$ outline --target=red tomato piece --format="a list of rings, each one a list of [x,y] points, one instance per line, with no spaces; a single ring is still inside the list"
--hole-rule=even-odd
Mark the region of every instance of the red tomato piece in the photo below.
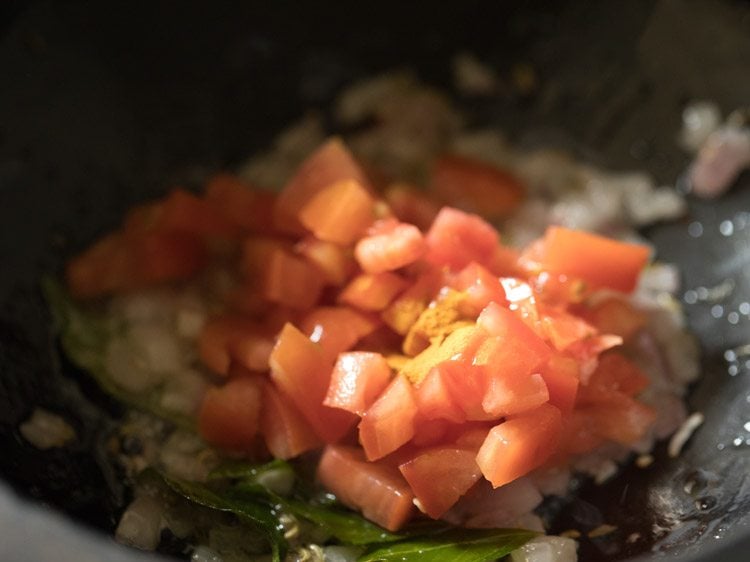
[[[505,373],[488,377],[487,386],[482,402],[482,407],[485,412],[497,418],[522,413],[536,408],[549,401],[549,393],[545,381],[541,375],[535,373],[518,376],[510,376]]]
[[[324,283],[323,276],[317,268],[303,259],[295,256],[283,250],[274,250],[270,256],[267,270],[264,272],[263,295],[269,301],[300,310],[307,310],[316,304],[320,298]]]
[[[426,245],[422,234],[416,226],[399,222],[393,219],[387,219],[376,222],[368,235],[364,237],[356,244],[354,254],[357,261],[364,271],[368,273],[381,273],[398,269],[413,263],[422,257],[426,250]]]
[[[465,361],[457,361],[449,360],[439,364],[434,369],[442,380],[442,384],[447,390],[452,400],[463,412],[465,419],[482,421],[497,418],[485,412],[482,403],[487,391],[488,382],[486,372],[483,367],[469,364]],[[453,414],[452,406],[449,402],[442,411],[443,418]]]
[[[439,267],[446,266],[455,271],[459,270],[466,266],[473,261],[485,265],[490,262],[499,243],[499,236],[496,229],[477,215],[469,214],[454,208],[444,207],[438,214],[425,237],[428,249],[425,258],[429,263]]]
[[[360,449],[341,445],[330,445],[325,448],[318,467],[317,477],[320,482],[350,508],[361,511],[364,517],[391,531],[397,531],[411,518],[414,512],[413,500],[414,496],[409,486],[397,468],[384,463],[368,462]]]
[[[527,375],[544,363],[551,357],[552,351],[537,334],[533,331],[517,316],[513,312],[494,303],[490,303],[478,317],[477,324],[489,333],[491,337],[481,344],[474,357],[474,364],[487,366],[490,375],[517,378]]]
[[[622,393],[614,391],[610,393],[606,400],[593,405],[580,407],[580,411],[587,415],[591,421],[593,431],[600,436],[624,445],[632,445],[640,440],[653,424],[657,414],[654,409]]]
[[[198,347],[199,355],[204,364],[213,372],[220,375],[228,375],[232,361],[236,361],[246,368],[252,371],[266,371],[268,367],[268,360],[273,344],[273,338],[264,327],[248,318],[238,315],[223,315],[210,319],[204,326],[198,339]]]
[[[434,269],[429,269],[419,275],[412,285],[399,294],[382,314],[382,318],[387,325],[400,335],[406,335],[412,326],[436,295],[443,283],[443,276],[441,272]]]
[[[204,397],[198,416],[198,426],[200,435],[209,443],[220,448],[236,451],[249,451],[258,432],[261,407],[261,383],[259,377],[238,377],[229,380],[226,384],[209,388]]]
[[[448,441],[454,425],[444,419],[427,419],[420,415],[415,420],[415,427],[414,436],[410,443],[416,448],[421,448],[433,446],[444,443]]]
[[[260,429],[268,449],[274,458],[288,459],[296,457],[305,452],[318,448],[322,443],[298,409],[285,397],[277,391],[273,384],[265,382],[263,386],[262,402],[263,406],[260,422]]]
[[[361,310],[376,311],[382,311],[392,302],[395,297],[407,287],[408,283],[403,277],[391,272],[382,272],[384,273],[372,274],[365,273],[357,276],[340,292],[338,300]]]
[[[456,289],[465,293],[467,297],[466,304],[478,313],[492,302],[505,305],[506,301],[505,291],[498,277],[494,275],[486,268],[474,262],[472,262],[460,271],[454,278],[451,284]]]
[[[581,279],[595,287],[608,288],[623,292],[631,292],[635,287],[642,270],[648,261],[651,250],[645,246],[617,241],[586,232],[572,230],[552,225],[545,233],[541,258],[541,267],[547,271]]]
[[[243,276],[251,282],[255,282],[262,279],[270,264],[273,255],[278,251],[292,251],[292,245],[286,240],[279,238],[267,236],[252,236],[246,238],[242,244],[241,251],[239,269]]]
[[[600,356],[597,367],[590,379],[587,386],[581,388],[578,403],[582,405],[606,402],[613,392],[618,392],[633,397],[649,386],[650,380],[637,366],[622,355],[615,352],[609,352]]]
[[[103,237],[86,250],[69,261],[66,268],[66,279],[69,290],[75,298],[94,298],[122,290],[133,283],[130,278],[134,274],[131,270],[131,261],[124,238],[119,232]]]
[[[600,301],[583,310],[582,315],[602,333],[620,336],[625,342],[631,338],[646,325],[648,319],[646,312],[637,309],[631,304],[621,299],[611,297]]]
[[[583,385],[587,385],[591,376],[597,368],[600,354],[612,348],[622,344],[622,338],[618,336],[606,334],[599,334],[577,342],[567,348],[566,354],[577,360],[579,364],[579,377]]]
[[[205,238],[213,238],[226,239],[237,238],[240,230],[206,201],[187,191],[177,188],[172,191],[166,198],[163,203],[160,215],[157,222],[156,229],[171,232],[181,232]]]
[[[341,353],[338,357],[331,376],[331,381],[323,404],[333,408],[339,408],[363,416],[372,405],[376,399],[389,384],[392,374],[391,369],[382,355],[378,353],[360,351],[356,352]]]
[[[354,180],[343,180],[332,184],[316,193],[302,208],[299,214],[299,221],[319,239],[325,241],[335,243],[346,246],[352,244],[364,233],[374,220],[375,200],[363,186]]]
[[[267,234],[274,229],[272,217],[277,194],[272,192],[254,188],[235,176],[227,173],[221,173],[212,177],[206,186],[205,195],[206,201],[226,219],[234,225],[246,231]]]
[[[411,383],[403,376],[397,376],[366,412],[359,425],[359,438],[368,460],[376,460],[391,453],[409,441],[414,435],[414,424],[417,412],[417,407]]]
[[[279,195],[276,202],[273,215],[275,225],[281,231],[293,234],[301,234],[305,231],[299,220],[299,214],[303,207],[320,191],[338,182],[346,180],[354,180],[369,190],[369,183],[362,170],[349,151],[338,138],[332,138],[310,155],[301,165],[294,176],[287,184]]]
[[[349,350],[361,339],[367,336],[376,330],[380,324],[377,318],[360,311],[344,306],[330,307],[324,306],[315,308],[302,319],[299,325],[302,332],[309,337],[311,341],[319,344],[325,356],[333,362],[339,353]]]
[[[572,358],[559,355],[553,355],[546,364],[541,367],[540,373],[544,380],[549,394],[549,403],[559,409],[564,416],[571,413],[574,407],[579,388],[579,381],[578,374],[579,372],[578,363]]]
[[[433,519],[437,519],[450,509],[466,491],[478,481],[482,474],[475,460],[476,452],[449,445],[431,448],[419,454],[412,459],[400,465],[399,469],[414,493],[422,510]]]
[[[283,394],[290,398],[322,440],[328,443],[338,441],[353,427],[357,419],[355,415],[345,411],[324,406],[323,402],[330,383],[331,365],[318,346],[291,324],[286,324],[280,333],[270,357],[271,377]]]
[[[561,433],[561,414],[557,408],[547,403],[534,410],[511,418],[490,430],[476,457],[476,461],[486,479],[490,481],[495,488],[508,483],[524,475],[543,464],[556,451]]]
[[[446,383],[444,372],[448,367],[442,367],[438,366],[430,371],[415,389],[415,398],[420,415],[427,419],[445,419],[456,423],[460,423],[466,420],[466,414],[459,404],[453,397],[451,393],[450,383]]]
[[[316,266],[322,274],[326,284],[338,287],[344,285],[356,269],[356,263],[350,251],[336,244],[319,240],[313,237],[307,237],[299,242],[295,247],[295,251],[305,257],[307,261]]]
[[[546,338],[556,350],[563,351],[575,343],[593,336],[596,332],[595,328],[590,325],[581,318],[565,312],[549,309],[541,317],[541,326]]]
[[[540,321],[540,315],[537,306],[535,294],[531,286],[527,283],[517,278],[501,278],[500,282],[505,293],[506,299],[508,303],[508,308],[512,311],[540,336],[546,336]]]
[[[423,231],[427,230],[440,210],[440,206],[431,198],[427,196],[423,190],[401,183],[390,185],[385,191],[384,196],[387,203],[394,214],[400,221],[414,225],[418,228]]]
[[[495,166],[474,159],[452,154],[440,157],[435,163],[431,181],[431,189],[449,205],[494,219],[507,216],[517,208],[525,197],[525,188],[522,182],[510,173]]]

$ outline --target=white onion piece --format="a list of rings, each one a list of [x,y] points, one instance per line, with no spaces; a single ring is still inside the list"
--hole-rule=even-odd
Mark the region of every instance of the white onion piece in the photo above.
[[[207,388],[208,384],[202,374],[192,369],[186,369],[172,374],[166,379],[164,389],[160,399],[160,403],[162,407],[169,411],[190,416],[194,415],[197,411]]]
[[[129,329],[128,339],[132,347],[132,352],[146,369],[159,373],[172,373],[180,370],[183,366],[183,354],[179,342],[173,329],[154,324],[136,324]]]
[[[527,543],[527,544],[511,553],[511,558],[512,562],[577,562],[577,544],[575,540],[569,538],[554,536],[536,537]]]
[[[742,170],[750,165],[750,129],[735,127],[723,127],[710,135],[701,149],[690,171],[692,192],[698,196],[708,198],[718,197],[728,190]]]
[[[44,450],[63,446],[76,438],[76,434],[74,430],[62,417],[41,408],[36,408],[28,420],[19,425],[19,433],[30,443],[39,449]]]
[[[682,112],[682,128],[679,135],[679,140],[682,147],[692,153],[698,152],[709,136],[712,133],[720,126],[722,116],[719,108],[715,103],[704,101],[695,101],[687,105]]]
[[[159,452],[159,460],[168,474],[174,477],[191,481],[205,481],[209,473],[215,466],[217,462],[216,454],[206,448],[205,444],[194,434],[186,431],[177,430],[169,437]]]
[[[143,495],[138,497],[131,503],[123,514],[115,533],[116,540],[123,544],[145,550],[152,551],[158,546],[160,539],[163,508],[162,504],[151,496]]]
[[[130,392],[141,393],[153,388],[161,382],[163,374],[150,370],[144,362],[139,360],[129,342],[124,337],[114,337],[108,342],[105,354],[105,366],[110,379],[118,386]]]
[[[223,562],[223,558],[215,551],[206,546],[202,545],[195,548],[191,556],[191,562]]]
[[[333,545],[331,546],[327,546],[323,548],[324,558],[324,562],[356,562],[356,561],[362,553],[363,549],[358,547],[348,546]]]
[[[539,491],[529,477],[522,477],[510,483],[495,489],[486,480],[482,480],[478,483],[444,516],[445,520],[451,523],[476,528],[484,528],[503,527],[515,520],[531,512],[542,502],[543,498]]]

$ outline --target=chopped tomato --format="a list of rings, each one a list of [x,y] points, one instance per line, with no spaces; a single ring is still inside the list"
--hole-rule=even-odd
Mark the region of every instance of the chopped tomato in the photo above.
[[[344,285],[356,269],[356,264],[351,251],[336,244],[319,240],[313,237],[306,237],[295,246],[295,251],[305,257],[307,261],[316,266],[322,274],[326,284],[338,287]]]
[[[251,236],[246,238],[242,244],[239,267],[240,271],[245,278],[251,281],[256,281],[262,278],[269,266],[273,255],[278,251],[292,251],[292,245],[286,240],[268,236]]]
[[[404,278],[392,272],[383,272],[378,274],[367,273],[361,274],[354,278],[339,294],[339,301],[362,310],[375,311],[383,311],[399,293],[405,289],[408,284]]]
[[[249,451],[258,431],[261,407],[261,384],[259,376],[231,378],[226,384],[209,388],[204,397],[198,416],[198,426],[200,434],[207,442],[220,448],[237,451]]]
[[[205,192],[206,201],[223,216],[226,220],[245,231],[267,234],[273,231],[273,210],[276,199],[276,194],[272,192],[253,188],[234,175],[221,173],[212,177],[207,184]]]
[[[577,361],[571,358],[560,355],[553,355],[546,364],[541,367],[540,373],[544,380],[548,391],[550,404],[557,407],[561,411],[563,415],[569,414],[574,408],[579,388],[579,369]]]
[[[198,346],[199,355],[204,364],[213,372],[220,375],[227,375],[232,361],[236,361],[251,371],[266,371],[268,367],[268,360],[273,344],[272,337],[263,326],[241,315],[223,315],[211,319],[205,324],[199,337]]]
[[[427,419],[421,416],[421,411],[415,419],[414,430],[414,435],[410,443],[418,448],[428,447],[444,443],[447,439],[452,428],[453,424],[444,419]]]
[[[449,445],[431,448],[419,454],[411,460],[400,465],[399,469],[411,488],[419,502],[419,507],[428,515],[434,519],[441,517],[482,475],[475,458],[477,452]]]
[[[299,324],[300,328],[313,342],[318,343],[324,354],[333,362],[339,353],[349,350],[356,343],[376,330],[379,324],[377,318],[360,311],[344,306],[322,306],[314,309],[305,316]]]
[[[590,378],[598,365],[600,354],[612,348],[622,344],[622,339],[618,336],[607,334],[599,334],[574,343],[566,349],[566,354],[576,359],[579,364],[579,377],[583,385],[588,384]]]
[[[361,236],[372,223],[374,219],[374,212],[375,200],[365,188],[355,180],[341,180],[317,192],[302,208],[299,214],[299,221],[320,240],[340,244],[345,246],[353,243]]]
[[[490,336],[479,347],[474,356],[474,364],[479,365],[485,365],[490,371],[490,375],[517,378],[530,374],[533,370],[541,365],[551,357],[552,351],[538,335],[533,331],[519,318],[508,309],[502,307],[495,303],[491,303],[482,311],[477,320],[477,325],[485,330]]]
[[[465,292],[467,299],[465,302],[477,314],[491,302],[502,304],[506,303],[506,298],[505,291],[498,277],[494,275],[484,267],[475,262],[472,262],[459,272],[454,278],[451,285],[458,290]]]
[[[239,229],[231,222],[206,201],[189,192],[178,188],[173,190],[164,201],[156,228],[163,231],[172,232],[181,232],[207,238],[231,239],[239,236]]]
[[[455,271],[459,270],[466,266],[473,261],[483,265],[488,264],[492,259],[499,241],[499,236],[496,230],[479,216],[466,213],[462,211],[445,206],[438,214],[425,237],[428,249],[425,259],[432,264],[440,267],[446,266]]]
[[[346,180],[354,180],[369,189],[369,185],[364,173],[348,150],[337,137],[329,140],[308,157],[298,169],[295,175],[287,184],[277,198],[273,216],[276,227],[282,231],[293,234],[300,234],[305,231],[299,220],[299,213],[303,208],[317,193],[338,182]]]
[[[624,445],[633,445],[641,439],[652,425],[657,414],[654,409],[620,392],[615,391],[610,393],[606,400],[590,406],[581,406],[580,411],[590,419],[591,428],[597,435]]]
[[[490,218],[501,218],[507,216],[517,208],[525,196],[525,186],[510,173],[495,166],[462,156],[452,154],[440,157],[435,164],[431,181],[431,189],[448,204],[472,213],[479,213]]]
[[[543,464],[555,452],[561,432],[561,415],[557,408],[547,403],[534,410],[515,416],[492,428],[488,434],[477,455],[476,460],[484,476],[496,488],[517,479]]]
[[[340,439],[355,425],[357,417],[350,413],[325,406],[323,402],[330,383],[331,365],[317,345],[291,324],[287,324],[281,331],[270,357],[271,377],[283,394],[290,398],[322,440],[326,442],[334,442]]]
[[[596,369],[590,379],[587,386],[582,387],[578,400],[579,404],[588,404],[606,402],[613,392],[619,392],[632,397],[637,395],[649,385],[650,380],[637,366],[622,355],[615,352],[609,352],[601,355]]]
[[[444,419],[458,423],[465,421],[466,414],[452,394],[452,381],[446,381],[445,370],[451,368],[444,363],[432,369],[424,379],[415,388],[415,398],[420,415],[427,419]],[[482,390],[477,397],[477,403],[481,403]]]
[[[390,381],[392,372],[383,356],[377,353],[369,352],[349,352],[340,354],[334,367],[329,388],[323,404],[330,407],[339,408],[363,416],[386,387]]]
[[[446,361],[455,360],[462,360],[470,361],[478,347],[486,337],[484,331],[474,325],[466,325],[457,328],[445,337],[444,341],[435,341],[427,348],[414,357],[405,362],[399,372],[407,377],[413,384],[419,384],[427,375],[432,368]]]
[[[643,311],[639,310],[629,303],[622,299],[611,297],[597,302],[589,307],[583,309],[582,315],[603,334],[613,334],[619,336],[626,342],[647,324],[647,314]]]
[[[383,312],[381,316],[385,323],[397,333],[401,335],[406,334],[424,311],[437,292],[442,282],[442,274],[438,271],[431,269],[419,275],[413,283],[399,295],[394,300]]]
[[[496,418],[522,413],[536,408],[549,401],[549,393],[544,378],[540,375],[535,373],[516,376],[501,371],[499,374],[493,374],[487,377],[487,387],[482,402],[482,407],[485,412]],[[487,369],[495,372],[494,368]]]
[[[426,195],[423,190],[401,183],[397,183],[388,187],[384,192],[385,199],[394,214],[400,221],[414,225],[421,230],[425,231],[429,228],[441,207],[431,198]]]
[[[277,250],[272,251],[269,259],[268,268],[264,273],[263,288],[264,297],[269,301],[296,309],[305,310],[310,308],[318,302],[322,291],[324,282],[321,274],[317,268],[306,261],[283,250]]]
[[[359,438],[368,460],[376,460],[391,453],[409,441],[414,435],[414,424],[417,413],[417,407],[411,383],[404,376],[397,376],[366,412],[359,425]]]
[[[369,234],[361,239],[355,246],[355,258],[364,271],[368,273],[380,273],[395,270],[413,263],[423,256],[426,249],[424,238],[418,228],[413,225],[399,222],[393,219],[385,219],[375,223]]]
[[[440,378],[443,386],[447,389],[452,400],[463,412],[463,418],[469,420],[482,420],[495,419],[498,417],[487,413],[483,407],[483,401],[486,394],[488,385],[487,374],[484,368],[470,364],[466,361],[456,360],[446,360],[436,366],[433,370]],[[446,417],[453,412],[453,404],[449,402],[442,411],[442,416]]]
[[[634,289],[643,268],[649,259],[650,251],[648,247],[614,240],[586,232],[566,229],[562,227],[554,226],[548,228],[544,236],[540,259],[542,268],[547,271],[581,279],[595,287],[608,288],[627,293]]]
[[[414,510],[413,500],[414,496],[408,484],[396,468],[385,463],[368,462],[360,449],[339,445],[330,445],[325,448],[318,467],[317,477],[321,484],[331,491],[345,504],[354,509],[361,511],[366,518],[391,531],[397,531],[412,517]]]
[[[556,350],[563,351],[575,343],[595,335],[596,331],[593,327],[580,318],[574,315],[565,312],[553,310],[547,310],[542,316],[540,320],[542,330],[548,340]]]
[[[532,287],[527,283],[517,278],[501,278],[500,282],[505,293],[505,296],[508,303],[508,308],[512,311],[532,329],[540,336],[546,335],[540,321],[540,317],[535,295]]]
[[[495,249],[491,257],[486,264],[487,268],[495,275],[504,277],[511,276],[515,277],[524,275],[526,273],[519,264],[520,252],[513,248],[500,244]]]
[[[260,429],[264,437],[267,448],[275,458],[288,459],[296,457],[305,452],[318,448],[322,443],[298,409],[285,397],[277,391],[273,384],[265,382],[263,386],[262,403],[262,413],[260,421]]]

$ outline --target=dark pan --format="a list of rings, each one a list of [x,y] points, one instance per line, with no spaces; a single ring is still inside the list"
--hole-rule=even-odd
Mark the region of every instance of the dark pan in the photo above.
[[[491,101],[463,103],[476,122],[500,125],[518,142],[586,147],[582,155],[614,168],[646,168],[664,182],[673,183],[688,162],[673,142],[683,104],[691,98],[713,99],[727,111],[750,101],[750,9],[747,2],[696,2],[685,0],[598,2],[453,3],[439,9],[405,3],[273,5],[247,2],[4,2],[0,13],[0,321],[0,560],[135,560],[144,559],[102,537],[113,530],[127,497],[116,468],[96,446],[123,410],[60,356],[37,284],[43,274],[59,272],[65,259],[115,223],[128,206],[157,195],[174,182],[189,182],[197,173],[229,166],[266,144],[275,132],[310,108],[324,109],[338,90],[348,82],[394,66],[410,66],[429,82],[449,87],[448,59],[459,50],[472,51],[507,75],[515,62],[529,63],[536,69],[541,85],[535,96],[503,95]],[[650,470],[632,470],[603,488],[588,486],[558,524],[561,530],[588,516],[619,526],[622,536],[639,531],[645,539],[631,545],[623,541],[581,541],[582,560],[671,557],[686,560],[746,560],[750,552],[750,446],[744,425],[750,418],[750,372],[741,361],[730,376],[724,350],[750,342],[750,320],[745,314],[732,324],[727,315],[750,300],[750,225],[740,229],[741,212],[750,210],[750,188],[746,176],[728,197],[713,203],[691,201],[691,215],[685,221],[649,230],[662,259],[681,264],[685,290],[733,280],[734,290],[723,302],[689,305],[688,320],[703,342],[705,375],[692,392],[690,406],[705,413],[707,420],[680,458],[668,461],[662,446]],[[17,427],[37,405],[60,413],[73,422],[81,439],[65,449],[40,452],[19,438]],[[698,221],[703,225],[703,236],[689,236],[688,224]],[[698,479],[700,493],[686,494],[685,481]],[[733,235],[720,234],[720,224],[735,220]],[[672,529],[662,535],[653,532],[655,524]]]

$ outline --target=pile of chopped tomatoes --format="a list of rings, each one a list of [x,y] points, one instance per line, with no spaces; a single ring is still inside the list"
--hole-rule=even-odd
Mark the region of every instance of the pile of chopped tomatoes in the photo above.
[[[643,327],[646,316],[631,306],[622,294],[632,291],[649,256],[648,248],[552,226],[542,238],[520,252],[502,244],[497,230],[480,216],[456,208],[489,210],[494,218],[508,214],[523,200],[523,184],[505,172],[462,157],[446,156],[435,164],[431,190],[423,191],[401,184],[377,187],[340,141],[333,138],[311,155],[280,194],[252,189],[231,175],[214,176],[201,198],[178,188],[161,201],[132,210],[121,227],[68,264],[67,277],[73,295],[86,299],[189,278],[216,260],[235,264],[241,280],[227,297],[224,312],[208,320],[198,341],[200,358],[221,382],[208,389],[197,417],[200,434],[213,445],[236,452],[258,451],[258,442],[276,458],[288,459],[322,447],[318,479],[346,503],[385,528],[398,530],[418,509],[438,519],[482,477],[498,488],[540,467],[560,464],[607,441],[633,445],[653,423],[654,411],[636,399],[649,380],[617,347]]]

